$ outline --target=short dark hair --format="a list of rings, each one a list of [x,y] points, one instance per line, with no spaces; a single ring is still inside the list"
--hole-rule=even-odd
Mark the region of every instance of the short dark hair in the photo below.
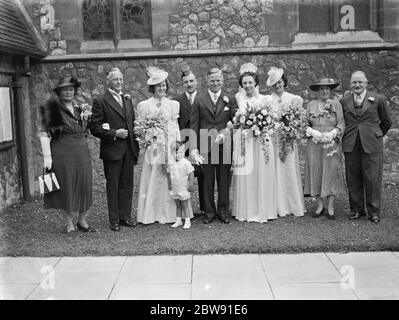
[[[155,86],[157,85],[149,85],[148,92],[154,94],[155,92]],[[168,92],[170,85],[168,80],[166,79],[164,80],[166,84],[166,92]]]
[[[284,72],[281,78],[282,79],[284,83],[284,87],[287,87],[288,85],[288,78]]]
[[[255,82],[255,86],[258,86],[259,82],[259,75],[256,73],[248,71],[244,72],[244,73],[240,75],[239,80],[239,84],[242,88],[243,87],[242,82],[243,78],[247,76],[249,76],[253,77],[253,78]]]
[[[188,71],[183,71],[181,75],[181,79],[183,80],[183,78],[191,74],[193,74],[195,78],[195,74],[191,71],[193,70],[186,70]]]

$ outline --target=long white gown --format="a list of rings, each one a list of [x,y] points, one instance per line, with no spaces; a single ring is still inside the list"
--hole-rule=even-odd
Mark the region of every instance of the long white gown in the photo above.
[[[279,141],[278,137],[275,137],[274,144],[274,150],[276,170],[277,188],[277,201],[278,215],[281,216],[292,214],[296,216],[303,216],[305,211],[304,196],[303,191],[302,180],[300,170],[298,148],[295,141],[293,151],[289,154],[284,162],[281,161],[279,155]],[[282,103],[285,103],[289,104],[293,99],[300,99],[301,103],[303,101],[301,97],[287,92],[284,92],[281,97],[274,93],[271,95],[272,101],[272,106],[273,110],[277,111]]]
[[[174,200],[170,195],[166,175],[162,173],[161,164],[154,161],[153,153],[148,149],[145,152],[139,187],[137,222],[148,224],[158,222],[162,224],[167,223],[172,223],[176,221],[176,205]],[[137,113],[138,117],[143,117],[147,114],[159,113],[159,109],[164,117],[168,120],[166,149],[161,148],[157,150],[157,157],[162,160],[165,149],[170,154],[170,145],[175,141],[180,139],[180,133],[177,120],[179,116],[179,102],[171,100],[167,98],[162,98],[159,106],[159,100],[152,98],[141,102],[137,105]]]
[[[268,148],[267,146],[269,160],[266,164],[265,158],[259,138],[251,136],[245,139],[245,156],[241,157],[241,129],[234,133],[233,144],[233,176],[232,180],[233,196],[233,202],[232,215],[240,221],[266,222],[277,218],[277,204],[276,181],[275,159],[272,138],[270,138]],[[241,98],[237,98],[238,111],[247,109],[247,103],[262,107],[267,103],[270,104],[271,100],[270,96],[257,95],[257,96],[250,98],[245,95],[241,95]]]

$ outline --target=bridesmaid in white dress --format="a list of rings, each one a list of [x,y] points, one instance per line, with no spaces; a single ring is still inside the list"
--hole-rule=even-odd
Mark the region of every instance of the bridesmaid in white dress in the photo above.
[[[303,216],[305,211],[304,196],[301,176],[300,171],[298,149],[296,142],[294,142],[294,149],[289,153],[284,162],[280,159],[279,154],[280,144],[278,135],[276,136],[274,145],[275,149],[274,153],[275,157],[277,188],[277,208],[279,216],[285,216],[291,214],[295,216]],[[289,104],[296,98],[302,106],[303,101],[301,97],[284,91],[287,86],[288,80],[284,73],[283,69],[272,67],[268,73],[267,86],[271,88],[272,92],[271,96],[272,100],[272,106],[275,111],[279,110],[280,106],[283,104]]]
[[[267,148],[269,160],[266,162],[260,139],[251,135],[245,141],[245,156],[241,157],[241,129],[234,133],[233,162],[233,178],[232,182],[233,194],[233,202],[232,215],[240,221],[266,222],[277,218],[276,183],[274,152],[273,144],[270,138]],[[249,105],[261,109],[270,103],[271,97],[259,94],[258,89],[259,78],[256,66],[252,64],[244,64],[240,70],[240,74],[239,83],[244,92],[236,94],[236,99],[238,107],[238,112],[246,110]]]
[[[151,66],[148,70],[149,79],[147,83],[149,86],[149,92],[153,94],[153,97],[139,103],[137,107],[137,111],[138,117],[143,117],[148,114],[154,114],[160,112],[168,120],[167,133],[167,141],[165,146],[157,148],[156,155],[156,161],[154,161],[154,154],[149,148],[145,151],[142,171],[140,180],[139,191],[137,221],[144,224],[148,224],[158,222],[162,224],[167,223],[172,223],[176,221],[176,205],[174,200],[170,195],[167,178],[161,169],[161,164],[165,163],[165,159],[171,159],[171,156],[166,157],[165,152],[170,153],[170,145],[174,142],[180,140],[180,133],[178,125],[179,109],[180,107],[179,102],[166,98],[166,94],[169,88],[169,84],[167,80],[168,74],[166,71]]]

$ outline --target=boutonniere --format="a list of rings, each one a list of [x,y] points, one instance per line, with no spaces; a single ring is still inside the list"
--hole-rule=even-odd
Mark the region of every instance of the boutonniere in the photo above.
[[[131,97],[130,94],[124,94],[124,98],[128,100],[132,98]]]
[[[371,97],[368,97],[368,101],[373,102],[375,102],[375,98],[373,96],[369,96]]]
[[[225,107],[224,107],[223,111],[229,111],[230,110],[227,106]]]
[[[222,100],[226,103],[229,103],[229,98],[227,96],[223,96]]]

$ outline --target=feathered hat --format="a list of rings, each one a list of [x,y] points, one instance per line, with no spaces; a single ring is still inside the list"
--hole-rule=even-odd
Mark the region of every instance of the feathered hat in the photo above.
[[[280,68],[273,67],[272,66],[268,72],[268,78],[266,84],[266,85],[270,87],[277,83],[282,77],[284,73],[284,70]]]
[[[155,85],[160,83],[166,80],[168,76],[168,72],[165,71],[154,66],[151,66],[147,68],[147,74],[149,78],[147,82],[148,85]]]

